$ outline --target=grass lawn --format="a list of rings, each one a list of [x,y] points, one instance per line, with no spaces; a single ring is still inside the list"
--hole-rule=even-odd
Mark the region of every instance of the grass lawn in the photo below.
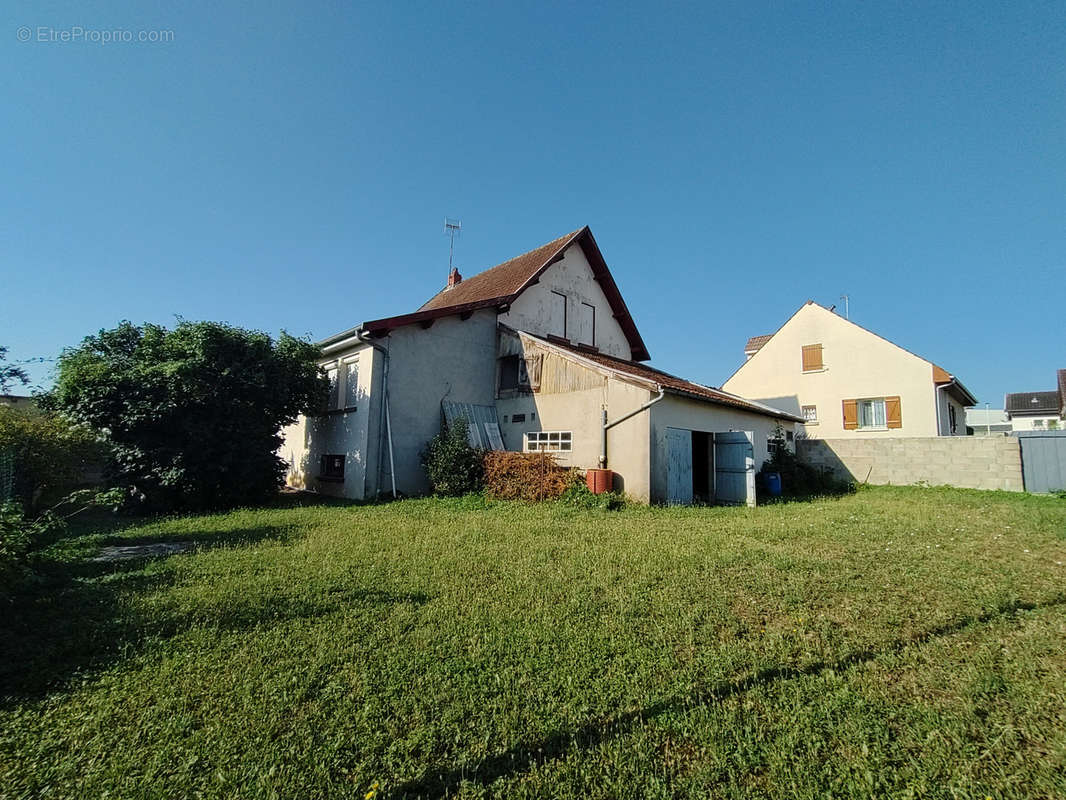
[[[41,581],[0,611],[0,797],[364,798],[377,781],[376,797],[689,797],[1066,798],[1066,500],[959,490],[881,487],[840,499],[748,509],[629,509],[618,513],[565,507],[420,500],[387,505],[282,507],[83,530],[45,552]],[[194,541],[196,550],[163,558],[110,564],[86,561],[105,544]]]

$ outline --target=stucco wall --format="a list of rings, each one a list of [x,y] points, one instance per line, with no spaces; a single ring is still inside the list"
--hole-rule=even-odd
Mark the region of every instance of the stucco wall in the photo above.
[[[576,343],[590,343],[580,326],[582,301],[595,307],[595,345],[604,353],[628,360],[632,357],[629,344],[607,300],[594,276],[580,245],[573,245],[565,251],[563,259],[547,269],[536,284],[527,289],[514,303],[508,312],[499,316],[499,321],[513,328],[544,336],[557,333],[551,327],[551,292],[555,291],[567,296],[567,338]]]
[[[774,434],[779,421],[769,417],[668,394],[663,400],[651,407],[651,453],[651,501],[656,502],[664,500],[667,492],[667,452],[666,431],[667,427],[713,433],[733,431],[751,431],[754,435],[754,456],[756,470],[769,458],[767,442]],[[786,432],[795,430],[795,423],[780,420],[781,428]]]
[[[428,330],[412,324],[395,330],[380,342],[388,348],[390,357],[388,388],[397,488],[403,494],[414,495],[428,491],[429,485],[419,457],[427,442],[441,430],[441,400],[488,405],[494,404],[496,369],[496,313],[492,310],[480,310],[464,321],[456,315],[439,319]],[[387,463],[382,471],[382,491],[389,490]],[[388,451],[383,448],[380,457],[388,459]]]
[[[1057,429],[1061,430],[1066,428],[1066,422],[1062,421],[1058,415],[1030,416],[1022,416],[1012,415],[1011,420],[1012,430],[1019,431],[1038,430]],[[1039,427],[1035,426],[1037,421],[1043,424]]]
[[[906,485],[923,482],[933,485],[948,485],[963,488],[1023,491],[1021,457],[1017,437],[931,437],[888,440],[872,439],[811,439],[798,441],[797,452],[801,459],[813,465],[829,467],[842,479],[868,483]]]
[[[812,438],[856,438],[874,435],[883,438],[933,436],[937,434],[936,404],[931,363],[815,304],[804,306],[753,356],[722,386],[725,390],[801,416],[802,405],[817,405],[818,423],[804,426],[806,435]],[[878,398],[898,395],[901,399],[902,428],[881,430],[845,430],[843,426],[842,401],[846,399]],[[802,346],[822,343],[824,370],[805,373],[802,368]],[[965,433],[964,419],[960,416],[959,432]]]
[[[358,354],[358,390],[355,410],[310,417],[302,417],[282,431],[283,442],[278,454],[289,464],[285,481],[291,486],[360,500],[373,492],[374,471],[371,446],[375,404],[371,402],[375,375],[380,373],[381,356],[367,345],[357,345],[329,355],[325,362],[346,359]],[[325,454],[345,455],[344,482],[318,480],[320,456]]]

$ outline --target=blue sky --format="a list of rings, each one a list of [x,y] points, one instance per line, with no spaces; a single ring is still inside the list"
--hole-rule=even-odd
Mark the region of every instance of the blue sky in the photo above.
[[[555,5],[339,3],[142,3],[8,3],[0,14],[0,153],[0,340],[16,359],[47,357],[122,319],[171,323],[177,315],[320,338],[371,318],[412,311],[440,287],[447,272],[446,214],[464,221],[456,262],[467,275],[589,223],[659,367],[719,386],[739,363],[747,336],[772,331],[808,298],[830,305],[849,293],[853,320],[955,372],[981,400],[999,405],[1004,391],[1054,388],[1054,369],[1066,366],[1066,13],[1062,4],[841,4]],[[133,42],[90,41],[107,31],[129,31]],[[142,31],[171,31],[169,42],[136,42]]]

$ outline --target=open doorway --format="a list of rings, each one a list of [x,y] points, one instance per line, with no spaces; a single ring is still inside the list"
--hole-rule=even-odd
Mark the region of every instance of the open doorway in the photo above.
[[[755,506],[753,440],[752,432],[732,431],[715,433],[673,428],[666,428],[667,457],[667,503],[674,505],[685,505],[696,503]]]
[[[713,434],[701,431],[692,431],[692,503],[706,505],[713,504],[715,498],[714,485],[714,478],[715,474],[714,459]]]

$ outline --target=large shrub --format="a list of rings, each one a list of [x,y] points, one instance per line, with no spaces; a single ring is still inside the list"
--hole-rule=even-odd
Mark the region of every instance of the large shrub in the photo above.
[[[81,481],[88,471],[103,463],[105,451],[98,438],[86,427],[73,424],[58,414],[39,411],[33,408],[17,408],[0,406],[0,462],[0,483],[0,500],[15,499],[26,511],[32,511],[42,499],[54,500],[56,494]]]
[[[441,432],[428,443],[421,456],[433,493],[442,496],[457,496],[481,490],[483,477],[482,452],[469,444],[467,419],[460,417],[448,425],[443,426]]]
[[[86,424],[105,437],[111,448],[115,478],[151,510],[217,508],[257,502],[273,496],[282,481],[285,465],[276,453],[281,443],[280,429],[301,414],[320,407],[329,385],[318,365],[319,348],[283,333],[276,341],[266,334],[218,323],[181,321],[172,331],[157,325],[134,326],[128,322],[85,339],[80,346],[65,351],[59,359],[53,405],[74,420]]]
[[[486,494],[495,499],[517,499],[529,501],[539,501],[559,498],[582,479],[576,470],[559,467],[551,453],[546,452],[524,453],[501,451],[489,451],[484,454],[484,478]]]

